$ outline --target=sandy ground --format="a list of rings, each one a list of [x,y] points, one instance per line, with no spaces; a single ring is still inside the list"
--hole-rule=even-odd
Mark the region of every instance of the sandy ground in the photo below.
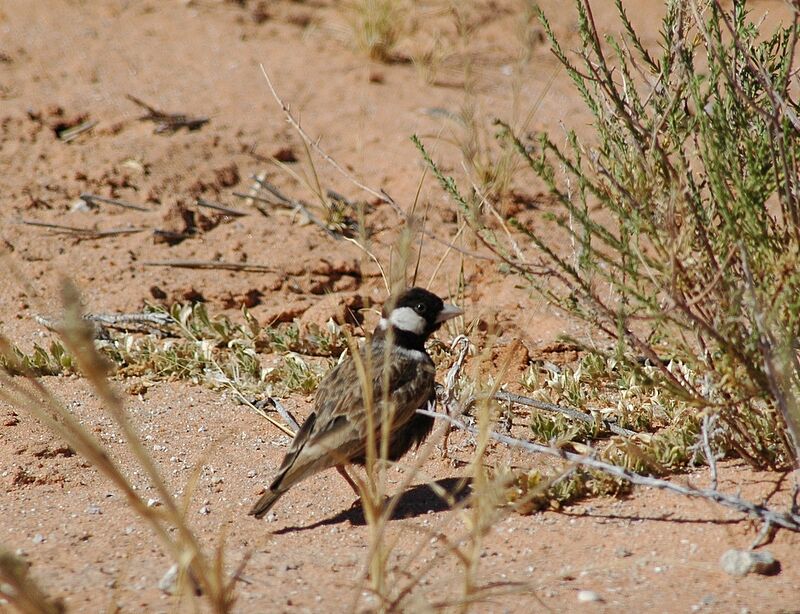
[[[248,191],[258,172],[292,196],[312,198],[302,183],[268,161],[278,155],[299,173],[308,172],[302,142],[271,96],[259,67],[263,65],[303,126],[351,175],[410,209],[424,168],[409,136],[419,134],[443,168],[467,185],[461,162],[464,127],[450,118],[472,105],[485,138],[492,138],[491,118],[523,117],[539,101],[527,129],[561,132],[565,125],[583,131],[588,120],[579,100],[548,50],[539,25],[525,25],[520,1],[472,2],[465,14],[470,34],[460,38],[445,2],[417,7],[415,25],[398,44],[398,57],[419,59],[438,42],[448,52],[427,67],[414,62],[376,63],[352,48],[346,12],[325,1],[162,2],[19,0],[0,5],[0,233],[18,275],[5,265],[0,281],[0,321],[3,332],[24,348],[50,337],[31,316],[57,314],[60,276],[67,275],[79,285],[88,312],[135,312],[148,303],[203,299],[213,312],[235,315],[244,301],[262,324],[291,320],[324,323],[341,302],[359,296],[379,304],[385,296],[379,270],[355,245],[330,238],[285,210],[262,214],[231,193]],[[800,607],[799,537],[782,531],[769,548],[783,565],[779,575],[730,578],[717,564],[725,549],[748,547],[759,527],[717,506],[638,489],[626,499],[590,500],[561,511],[503,518],[484,540],[478,576],[482,583],[519,582],[519,590],[475,607],[480,611],[792,612]],[[179,381],[152,385],[144,396],[128,395],[131,417],[175,493],[183,494],[196,466],[202,469],[188,509],[191,524],[210,545],[225,531],[230,565],[253,553],[239,586],[238,612],[369,610],[373,605],[361,581],[369,533],[346,484],[331,471],[305,481],[283,499],[268,523],[244,515],[286,451],[286,438],[220,391]],[[44,587],[74,611],[171,611],[177,603],[156,587],[170,563],[148,528],[133,516],[112,486],[29,417],[0,404],[0,545],[23,552]],[[467,318],[498,330],[498,348],[519,338],[531,356],[574,325],[491,263],[472,257],[478,245],[466,237],[458,245],[466,254],[444,247],[459,232],[452,205],[429,176],[419,194],[429,218],[419,280],[444,296],[452,292],[463,269]],[[465,518],[450,513],[424,484],[433,479],[448,485],[463,474],[473,448],[455,436],[454,460],[443,460],[438,450],[425,464],[386,535],[399,538],[389,568],[417,572],[442,550],[430,532],[460,536]],[[85,380],[46,378],[71,410],[102,439],[124,467],[133,467],[126,446]],[[400,224],[396,213],[317,158],[322,184],[366,204],[376,257],[386,264]],[[722,468],[720,487],[779,506],[786,503],[789,479],[730,462]],[[443,557],[414,592],[416,608],[457,594],[463,572],[453,557]],[[157,135],[129,94],[160,110],[210,118],[202,128]],[[268,272],[166,269],[147,262],[211,260],[266,265]],[[567,47],[576,45],[575,14],[555,1],[540,2]],[[548,207],[540,186],[523,173],[515,178],[524,215]],[[80,239],[23,221],[94,229],[143,228],[141,233]],[[647,0],[631,15],[655,44],[659,2]],[[103,204],[89,210],[77,199],[82,192],[123,200],[148,209],[142,212]],[[250,212],[230,219],[193,206],[198,197]],[[617,31],[609,2],[598,2],[594,12],[599,27]],[[528,467],[542,461],[495,449],[496,459]],[[88,120],[97,124],[68,143],[58,132]],[[285,402],[302,417],[310,410],[310,397],[296,395]],[[706,485],[709,475],[699,471],[673,479]],[[753,2],[755,11],[779,13],[781,2]],[[602,601],[579,603],[581,590],[594,590]],[[167,241],[154,230],[188,235],[181,241]]]

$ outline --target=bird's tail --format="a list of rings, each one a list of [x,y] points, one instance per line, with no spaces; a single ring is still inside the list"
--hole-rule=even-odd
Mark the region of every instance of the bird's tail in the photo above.
[[[271,488],[263,495],[262,495],[249,512],[249,514],[259,519],[263,518],[270,510],[278,500],[285,492],[284,490],[274,490]]]

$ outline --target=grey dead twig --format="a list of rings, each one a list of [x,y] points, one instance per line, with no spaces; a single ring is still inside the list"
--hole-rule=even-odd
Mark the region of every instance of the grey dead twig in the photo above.
[[[766,523],[800,533],[800,514],[789,512],[779,512],[762,505],[745,500],[739,497],[711,489],[700,489],[643,475],[592,457],[571,452],[561,449],[542,445],[490,431],[487,435],[494,440],[505,445],[537,454],[542,454],[600,471],[608,475],[622,479],[636,485],[663,490],[687,497],[709,500],[722,506],[759,519]],[[454,417],[420,408],[417,413],[448,422],[455,428],[478,436],[478,428],[467,425]]]
[[[96,322],[105,326],[116,327],[121,327],[127,324],[146,324],[160,326],[166,326],[173,323],[173,319],[169,314],[160,312],[143,312],[139,313],[115,314],[95,314],[87,313],[82,316],[84,320]],[[33,317],[38,322],[48,327],[57,326],[54,320],[38,315]]]
[[[145,212],[151,212],[152,209],[117,199],[110,198],[86,193],[82,193],[79,198],[89,204],[96,204],[98,203],[107,204],[119,207]]]
[[[64,142],[69,142],[75,139],[82,134],[92,130],[99,122],[95,120],[86,120],[77,125],[59,132],[57,137]]]
[[[273,205],[280,204],[282,203],[277,203],[272,199],[267,198],[256,194],[239,192],[236,191],[231,194],[238,198],[242,199],[246,201],[255,201],[263,203]],[[268,214],[268,211],[261,211],[266,215]]]
[[[499,391],[488,397],[495,400],[531,407],[545,411],[562,414],[570,418],[584,423],[590,425],[595,425],[596,421],[594,417],[575,409],[561,406],[508,392]],[[628,437],[636,435],[636,432],[619,426],[612,422],[602,419],[599,421],[602,428],[615,434]],[[467,409],[476,402],[488,398],[477,395],[469,398],[465,404]]]
[[[143,312],[141,313],[115,314],[84,314],[81,318],[93,325],[94,338],[103,338],[107,336],[105,328],[112,328],[129,331],[133,329],[161,335],[174,333],[174,320],[169,314],[160,312]],[[32,319],[49,330],[60,334],[64,334],[64,325],[63,321],[35,314]]]
[[[196,199],[196,206],[208,208],[222,213],[228,216],[239,217],[250,215],[248,212],[238,210],[227,207],[218,203],[216,203],[200,198]]]
[[[126,97],[140,107],[148,111],[145,115],[138,117],[139,121],[151,121],[156,124],[155,133],[159,134],[170,133],[174,133],[179,129],[184,127],[190,130],[197,130],[210,121],[209,117],[193,117],[186,114],[178,113],[168,113],[161,111],[132,95],[128,94]]]
[[[274,397],[268,397],[258,401],[250,401],[251,404],[261,410],[265,410],[265,406],[272,406],[292,430],[296,433],[300,429],[300,425],[292,415],[280,401]]]
[[[253,192],[253,189],[249,193],[233,192],[233,196],[246,200],[267,204],[273,206],[278,206],[295,211],[299,211],[308,221],[318,226],[328,235],[337,240],[343,237],[333,231],[322,221],[311,212],[308,205],[301,201],[287,197],[275,186],[258,175],[254,175],[252,178],[257,186],[267,191],[272,197],[266,197]],[[258,207],[266,216],[269,212]]]
[[[146,261],[142,263],[143,266],[152,267],[164,267],[213,270],[215,269],[246,272],[275,272],[274,268],[267,265],[218,261],[178,260],[168,260],[164,261]]]
[[[82,239],[103,238],[136,233],[144,231],[148,229],[144,227],[132,227],[103,230],[70,226],[66,225],[22,219],[19,223],[25,225],[49,229],[58,234],[70,234]]]
[[[247,194],[245,194],[238,192],[234,192],[233,195],[240,198],[243,198],[247,207],[253,207],[265,217],[270,217],[270,212],[267,208],[258,203],[261,200],[258,196],[261,188],[257,181],[254,181],[250,187]],[[267,174],[266,171],[262,171],[254,176],[258,179],[265,179]]]
[[[271,204],[277,204],[301,212],[307,220],[313,223],[319,227],[330,236],[338,240],[342,237],[333,231],[310,211],[309,205],[299,200],[290,198],[283,194],[279,189],[264,178],[253,176],[252,179],[262,188],[271,194],[277,201],[277,203],[273,201]]]

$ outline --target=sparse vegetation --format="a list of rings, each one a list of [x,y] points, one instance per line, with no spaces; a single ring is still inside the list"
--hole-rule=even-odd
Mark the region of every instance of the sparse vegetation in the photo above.
[[[241,567],[230,578],[227,571],[222,539],[212,553],[206,551],[186,520],[185,505],[172,495],[130,421],[121,398],[109,384],[107,378],[109,362],[95,347],[93,327],[80,315],[80,303],[74,286],[64,284],[64,316],[62,324],[61,344],[73,358],[76,369],[90,382],[109,414],[123,434],[128,448],[136,462],[137,470],[148,479],[157,492],[162,505],[158,507],[151,506],[99,439],[77,420],[57,396],[18,357],[5,337],[0,337],[0,352],[9,370],[0,370],[0,399],[12,407],[32,415],[69,446],[88,461],[125,496],[130,511],[147,523],[163,547],[177,565],[178,572],[176,582],[179,591],[187,599],[198,599],[199,594],[210,611],[220,613],[229,612],[235,600],[235,582]],[[0,556],[0,576],[8,580],[0,586],[0,594],[22,611],[64,611],[61,605],[48,599],[31,579],[19,569],[25,564],[12,556]],[[23,378],[15,378],[10,373],[21,373]]]
[[[350,611],[477,611],[508,593],[538,600],[546,570],[529,564],[508,578],[487,562],[497,535],[509,528],[536,529],[514,515],[561,509],[588,497],[626,495],[638,484],[716,501],[769,528],[800,529],[797,507],[778,512],[769,498],[751,504],[716,488],[716,459],[734,455],[759,468],[785,469],[797,461],[800,379],[797,347],[800,232],[796,48],[798,23],[766,33],[750,23],[742,0],[725,12],[718,2],[668,1],[658,50],[639,36],[617,0],[623,36],[606,38],[596,29],[589,0],[577,0],[579,47],[569,53],[532,0],[515,4],[355,0],[347,5],[252,7],[253,23],[239,18],[240,47],[283,26],[260,25],[291,9],[298,22],[343,10],[357,48],[377,62],[405,61],[403,42],[418,16],[434,15],[452,39],[432,42],[414,61],[432,82],[452,58],[464,103],[457,111],[425,107],[426,113],[456,120],[447,139],[459,152],[469,180],[460,186],[416,139],[426,164],[412,204],[359,182],[352,158],[340,165],[322,150],[333,140],[306,133],[266,79],[290,126],[300,133],[307,161],[282,148],[255,151],[250,125],[237,126],[236,146],[213,134],[214,148],[281,168],[290,184],[313,196],[306,202],[287,196],[260,174],[233,221],[217,208],[214,230],[230,222],[227,249],[209,250],[211,265],[235,258],[241,275],[258,249],[259,274],[272,274],[270,259],[285,234],[297,232],[312,258],[248,287],[271,303],[330,287],[343,294],[358,290],[369,304],[381,278],[387,292],[411,284],[450,290],[450,301],[468,307],[467,318],[452,321],[428,347],[443,383],[435,432],[416,453],[395,466],[372,435],[364,471],[356,470],[364,528],[355,508],[320,518],[314,489],[257,527],[244,525],[247,502],[273,467],[262,458],[287,442],[237,422],[207,434],[210,441],[238,440],[224,455],[230,467],[253,479],[251,488],[224,488],[221,474],[208,482],[218,497],[194,519],[188,514],[204,465],[186,484],[160,476],[180,476],[181,452],[154,447],[151,458],[109,380],[136,379],[125,384],[145,421],[173,409],[145,404],[149,384],[181,380],[233,393],[289,436],[293,429],[273,421],[251,398],[297,396],[301,405],[336,359],[365,341],[351,325],[268,324],[243,307],[240,315],[214,315],[203,302],[149,308],[165,315],[164,324],[144,333],[93,329],[81,316],[76,290],[65,287],[65,317],[53,339],[24,352],[0,334],[0,400],[9,405],[9,425],[33,415],[68,450],[84,458],[126,497],[123,516],[142,518],[177,569],[177,591],[164,607],[226,613],[248,592],[256,609],[277,596],[274,607],[332,608],[328,595],[316,594],[311,559],[327,555],[336,567],[355,566],[336,595],[351,595]],[[582,140],[576,132],[532,136],[517,109],[521,83],[511,62],[513,109],[508,120],[486,123],[471,40],[502,10],[514,15],[522,65],[546,38],[594,120],[594,132]],[[491,321],[477,302],[494,298],[476,285],[498,274],[515,276],[519,300],[503,316],[526,310],[531,287],[586,324],[589,335],[572,340],[570,363],[531,346],[518,355],[504,346],[521,322]],[[0,548],[0,597],[23,611],[63,612],[62,602],[49,598],[46,570]],[[52,392],[72,389],[70,381],[43,379],[60,374],[86,378],[104,414],[98,426]],[[316,276],[307,263],[340,251],[330,245],[359,247],[363,272]],[[353,202],[327,189],[313,162],[320,155],[369,197]],[[510,203],[529,168],[552,199],[539,209]],[[26,470],[41,460],[33,449],[14,475],[13,506],[47,483]],[[139,187],[132,175],[102,188],[159,196],[184,180],[168,177]],[[178,273],[149,290],[158,301],[191,300]],[[456,202],[456,215],[425,200],[429,171]],[[704,491],[670,475],[707,462],[712,487]],[[352,131],[339,144],[371,156],[377,135]],[[403,66],[371,69],[370,87],[388,87]],[[397,519],[410,491],[427,487],[436,494],[413,501],[412,519]],[[300,561],[284,561],[286,543],[305,549],[304,535],[316,541]],[[230,549],[260,557],[259,565],[230,564]],[[188,447],[194,447],[209,423],[192,417]],[[211,186],[198,179],[192,189],[226,195],[227,179]],[[368,413],[391,410],[387,399],[372,399]],[[372,364],[361,364],[362,386],[371,388]],[[26,262],[39,262],[36,249],[16,247]],[[520,392],[543,407],[513,402],[510,391]],[[434,482],[425,469],[432,467],[454,477]],[[24,310],[34,290],[10,297]],[[253,453],[247,469],[232,449]],[[313,108],[299,90],[298,108]],[[200,2],[196,14],[220,8]],[[262,573],[280,580],[266,589]],[[143,491],[159,497],[151,508]],[[158,173],[155,155],[146,172]],[[38,192],[56,191],[47,180]],[[450,423],[460,432],[448,441]],[[305,222],[317,233],[303,236]]]
[[[800,277],[791,262],[800,248],[797,230],[800,207],[797,188],[800,128],[790,87],[798,23],[764,34],[748,18],[744,2],[735,2],[731,12],[712,1],[704,11],[692,0],[667,3],[658,56],[647,49],[617,1],[624,39],[604,38],[597,31],[588,1],[577,1],[582,48],[573,57],[563,50],[544,15],[541,19],[554,50],[595,119],[596,144],[586,145],[570,130],[563,149],[546,133],[534,145],[505,125],[504,137],[548,186],[559,208],[534,220],[509,218],[504,221],[519,234],[511,242],[482,222],[471,199],[429,162],[480,238],[510,268],[557,305],[607,337],[614,345],[602,354],[651,390],[663,391],[659,402],[684,408],[668,411],[664,434],[651,442],[662,469],[694,457],[687,451],[703,411],[717,416],[724,433],[721,445],[757,466],[785,467],[795,463],[799,419],[796,401],[800,376],[793,343],[800,319],[796,296]],[[516,249],[525,238],[533,247],[524,256]]]
[[[345,8],[348,16],[356,47],[366,53],[371,59],[383,62],[389,62],[397,59],[395,52],[395,47],[408,26],[408,16],[409,8],[403,0],[354,0]]]
[[[152,381],[182,379],[214,386],[233,381],[240,391],[254,395],[284,395],[293,391],[307,392],[313,390],[328,365],[317,360],[310,364],[307,357],[337,357],[345,348],[345,337],[340,327],[334,324],[324,331],[313,325],[302,333],[296,323],[262,328],[246,309],[242,310],[243,323],[237,325],[225,316],[210,316],[204,303],[174,304],[167,310],[153,308],[169,315],[172,323],[164,335],[109,332],[107,336],[96,341],[97,348],[110,363],[120,377],[144,376]],[[38,376],[72,373],[76,370],[75,358],[59,339],[54,339],[47,349],[37,345],[27,354],[10,344],[0,359],[0,366],[14,376],[30,371]],[[269,367],[262,365],[258,353],[275,353],[279,355],[278,365]]]

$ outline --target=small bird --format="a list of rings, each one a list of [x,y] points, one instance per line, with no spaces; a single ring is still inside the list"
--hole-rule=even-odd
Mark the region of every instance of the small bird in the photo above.
[[[388,301],[369,345],[359,351],[371,389],[376,450],[381,451],[381,420],[384,415],[390,416],[388,460],[394,461],[425,440],[433,428],[434,418],[415,413],[435,398],[434,382],[435,367],[424,346],[427,339],[446,321],[463,313],[460,308],[445,303],[437,296],[422,288],[414,287],[401,292],[395,301]],[[259,518],[266,515],[279,498],[294,485],[317,472],[333,467],[337,469],[358,494],[358,489],[343,467],[350,464],[366,465],[368,419],[364,390],[357,363],[352,356],[348,356],[329,372],[320,384],[315,397],[314,409],[296,434],[280,467],[268,490],[248,513]],[[383,393],[388,383],[388,394]],[[388,408],[383,405],[388,398]]]

